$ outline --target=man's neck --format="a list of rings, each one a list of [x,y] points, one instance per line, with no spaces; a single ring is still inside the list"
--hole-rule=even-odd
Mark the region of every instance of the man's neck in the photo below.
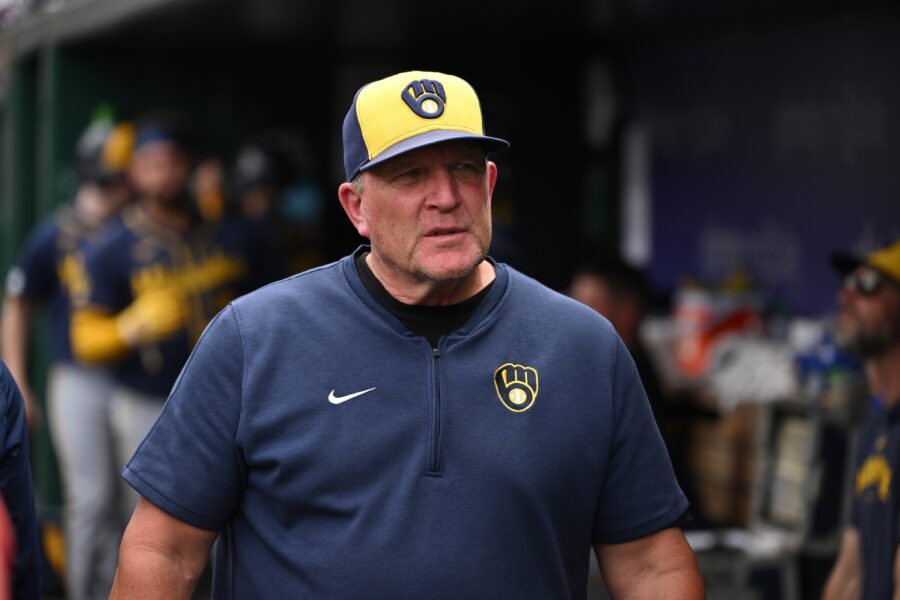
[[[192,221],[192,216],[189,208],[179,203],[167,203],[150,199],[146,199],[140,204],[148,218],[157,224],[164,227],[178,231],[186,231],[190,228]]]
[[[886,353],[876,358],[871,358],[865,361],[865,369],[871,393],[880,397],[890,406],[900,401],[900,343]]]
[[[393,298],[405,304],[440,306],[461,302],[475,295],[493,281],[496,275],[493,265],[487,259],[480,262],[471,273],[461,279],[445,281],[414,281],[396,274],[370,252],[366,257],[366,262],[373,274]]]

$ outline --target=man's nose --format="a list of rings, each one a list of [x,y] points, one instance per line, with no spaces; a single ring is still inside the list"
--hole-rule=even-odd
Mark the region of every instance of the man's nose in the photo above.
[[[448,169],[435,169],[432,173],[430,180],[430,186],[428,192],[427,204],[436,208],[442,211],[449,211],[456,207],[459,203],[459,199],[456,187],[456,183]]]

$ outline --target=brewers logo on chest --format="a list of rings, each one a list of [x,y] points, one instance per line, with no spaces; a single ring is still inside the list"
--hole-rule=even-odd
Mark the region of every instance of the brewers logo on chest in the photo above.
[[[533,404],[538,393],[539,386],[538,373],[535,368],[508,362],[497,368],[494,374],[495,389],[499,398],[505,407],[513,412],[520,413],[529,409]]]

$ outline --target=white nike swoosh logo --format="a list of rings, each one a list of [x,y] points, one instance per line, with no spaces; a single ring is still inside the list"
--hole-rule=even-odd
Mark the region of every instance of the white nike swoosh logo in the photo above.
[[[377,388],[373,387],[368,389],[347,395],[343,396],[335,396],[333,389],[329,394],[328,399],[330,403],[337,405],[356,397],[374,390]]]

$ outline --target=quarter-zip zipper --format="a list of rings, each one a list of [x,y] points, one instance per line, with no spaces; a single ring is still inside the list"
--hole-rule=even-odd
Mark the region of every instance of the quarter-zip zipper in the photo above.
[[[442,407],[441,384],[441,355],[438,341],[438,345],[432,347],[432,354],[434,362],[434,383],[432,428],[431,445],[425,474],[431,476],[442,476],[442,466],[441,462],[442,456],[441,450],[442,442]]]

